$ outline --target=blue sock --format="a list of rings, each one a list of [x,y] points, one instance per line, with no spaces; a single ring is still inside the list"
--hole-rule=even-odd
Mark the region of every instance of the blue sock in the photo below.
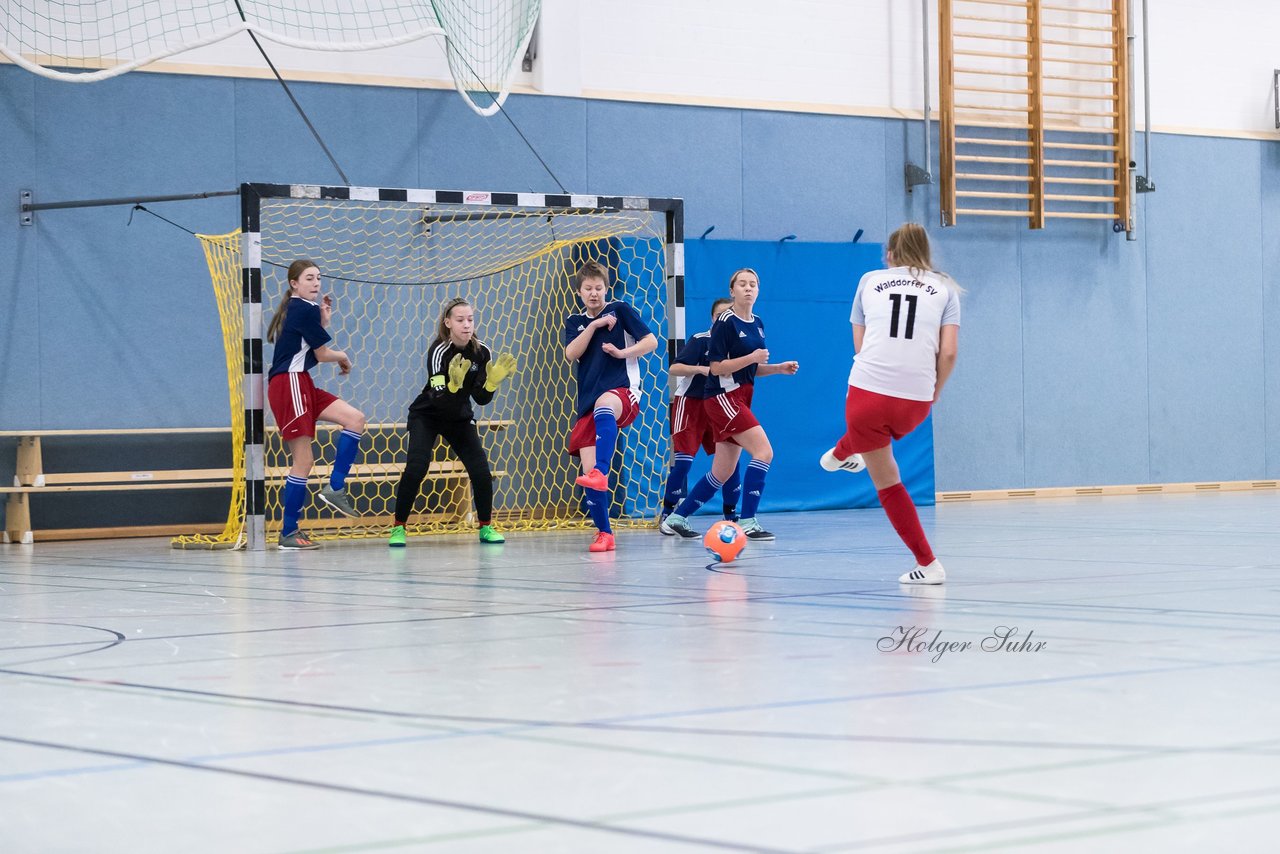
[[[288,475],[283,490],[283,502],[282,533],[286,535],[294,533],[299,527],[299,516],[308,496],[307,482],[305,478]]]
[[[689,495],[680,503],[676,510],[677,514],[686,518],[697,512],[724,484],[716,479],[712,473],[708,472],[690,491]]]
[[[609,493],[604,491],[585,489],[588,511],[595,526],[599,530],[605,533],[612,533],[609,514]]]
[[[693,462],[693,456],[681,454],[676,454],[668,475],[664,499],[664,508],[669,511],[685,497],[687,490],[687,477]]]
[[[595,446],[596,450],[596,458],[595,467],[607,476],[615,450],[618,428],[615,416],[608,407],[598,407],[593,411],[596,434]]]
[[[741,468],[739,464],[725,481],[722,490],[724,518],[731,520],[737,515],[735,511],[737,506],[741,489]]]
[[[753,460],[748,466],[743,482],[744,488],[744,494],[742,502],[742,518],[747,519],[755,517],[761,498],[764,489],[766,476],[769,470],[769,464],[757,460]]]
[[[362,434],[344,429],[340,434],[337,445],[333,467],[330,480],[330,486],[337,491],[345,489],[345,481],[359,449]]]

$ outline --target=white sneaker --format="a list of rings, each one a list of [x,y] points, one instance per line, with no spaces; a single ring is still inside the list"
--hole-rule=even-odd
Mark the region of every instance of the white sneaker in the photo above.
[[[857,473],[866,469],[865,463],[861,455],[855,454],[843,460],[836,457],[833,448],[824,453],[820,460],[821,467],[827,471],[831,472],[844,471],[852,473]]]
[[[945,582],[946,574],[941,562],[936,559],[932,563],[923,567],[917,565],[915,569],[899,577],[899,583],[904,584],[941,584]]]

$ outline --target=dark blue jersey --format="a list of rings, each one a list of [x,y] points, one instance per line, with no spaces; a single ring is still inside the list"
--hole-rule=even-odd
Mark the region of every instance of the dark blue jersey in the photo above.
[[[742,320],[730,309],[720,315],[710,331],[709,363],[719,362],[748,355],[766,346],[763,320],[754,314],[750,320]],[[711,376],[707,378],[706,393],[708,397],[733,390],[743,385],[753,385],[758,365],[754,362],[736,371],[730,376]]]
[[[318,304],[294,295],[285,308],[285,319],[274,344],[273,359],[268,378],[283,373],[308,371],[318,363],[313,351],[331,342],[332,338],[323,327],[321,321],[321,310]]]
[[[691,366],[709,367],[710,331],[704,331],[691,336],[676,356],[674,363]],[[697,374],[692,376],[681,376],[677,378],[675,396],[686,396],[692,399],[703,399],[708,396],[706,392],[707,375]]]
[[[625,349],[651,333],[634,309],[622,302],[607,303],[598,316],[613,315],[618,318],[612,329],[596,328],[575,367],[578,387],[576,412],[580,416],[592,411],[596,400],[602,393],[618,388],[630,388],[638,397],[640,382],[638,359],[618,359],[604,352],[601,347],[608,342],[620,349]],[[567,345],[583,332],[594,318],[589,317],[583,312],[568,315],[565,322],[564,340]]]

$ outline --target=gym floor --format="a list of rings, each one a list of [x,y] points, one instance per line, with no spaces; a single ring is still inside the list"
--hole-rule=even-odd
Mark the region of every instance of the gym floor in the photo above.
[[[510,534],[506,546],[484,547],[468,539],[411,539],[407,550],[388,550],[383,542],[331,543],[316,553],[178,552],[159,539],[0,546],[0,848],[7,852],[320,852],[979,851],[1094,852],[1250,850],[1280,833],[1280,651],[1280,607],[1276,523],[1280,493],[1260,492],[969,503],[922,509],[922,520],[951,578],[944,587],[900,588],[895,579],[914,564],[879,510],[765,515],[777,543],[751,544],[735,564],[711,566],[700,543],[623,530],[616,554],[588,555],[588,533]]]

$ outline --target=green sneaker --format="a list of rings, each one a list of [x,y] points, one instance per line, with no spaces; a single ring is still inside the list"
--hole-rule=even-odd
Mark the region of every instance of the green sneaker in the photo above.
[[[401,525],[397,525],[392,528],[388,543],[389,547],[404,548],[406,545],[406,534],[405,527]]]
[[[482,544],[501,544],[505,542],[504,536],[500,533],[491,525],[484,525],[479,528],[479,539]]]

